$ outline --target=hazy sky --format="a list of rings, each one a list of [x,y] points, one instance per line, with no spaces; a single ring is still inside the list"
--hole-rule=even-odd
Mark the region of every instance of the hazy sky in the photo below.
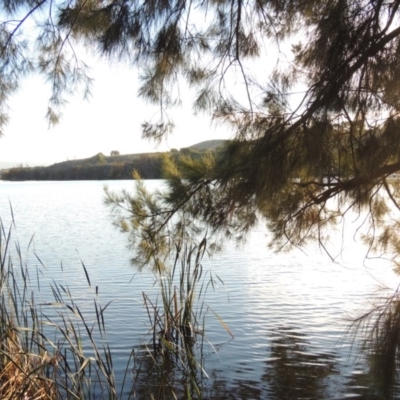
[[[19,91],[10,101],[10,121],[5,130],[5,134],[0,140],[0,163],[8,162],[38,164],[49,164],[69,159],[90,157],[100,152],[109,155],[112,150],[117,150],[122,154],[167,150],[165,149],[186,147],[204,140],[226,138],[232,135],[225,129],[213,127],[208,116],[195,117],[191,111],[190,100],[171,114],[176,125],[175,132],[158,148],[154,143],[141,139],[141,123],[151,118],[156,109],[137,98],[138,81],[137,70],[119,65],[110,66],[105,63],[92,61],[90,65],[93,67],[92,75],[95,79],[91,97],[88,101],[82,100],[82,96],[73,97],[66,107],[61,122],[55,127],[49,129],[45,116],[47,108],[47,102],[50,92],[41,77],[29,78],[23,82]]]

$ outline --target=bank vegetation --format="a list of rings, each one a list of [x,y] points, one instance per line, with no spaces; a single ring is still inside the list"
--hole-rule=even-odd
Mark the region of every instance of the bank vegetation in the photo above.
[[[173,159],[177,159],[183,156],[189,157],[195,159],[203,156],[211,151],[215,151],[223,142],[222,140],[211,140],[198,143],[187,148],[177,149],[173,149],[167,152],[157,152],[120,155],[118,151],[112,151],[110,156],[106,156],[101,152],[89,158],[74,160],[69,160],[48,166],[39,166],[31,167],[22,165],[12,168],[0,171],[1,179],[9,181],[23,181],[27,180],[44,181],[85,180],[114,180],[131,179],[134,170],[138,173],[142,179],[162,179],[162,164],[165,157],[169,157]]]

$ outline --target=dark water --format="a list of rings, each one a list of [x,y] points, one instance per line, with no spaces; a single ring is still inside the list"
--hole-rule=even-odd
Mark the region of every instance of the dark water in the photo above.
[[[347,398],[370,399],[398,398],[400,392],[396,385],[388,395],[371,373],[369,359],[357,351],[357,344],[346,332],[350,319],[369,309],[379,286],[397,287],[398,279],[393,273],[389,264],[382,261],[364,263],[365,249],[349,235],[343,238],[342,233],[332,233],[332,253],[341,255],[335,264],[316,246],[287,253],[275,254],[267,248],[267,232],[261,228],[251,234],[247,243],[241,247],[229,243],[221,255],[203,261],[204,270],[217,274],[223,282],[218,281],[214,290],[209,289],[206,296],[205,340],[204,349],[205,371],[209,378],[204,380],[204,397],[212,399],[342,399]],[[50,292],[45,289],[52,280],[63,283],[67,282],[74,298],[89,318],[92,312],[91,292],[98,285],[101,303],[112,301],[105,314],[108,334],[114,357],[114,365],[118,379],[122,381],[122,376],[131,349],[148,342],[149,321],[143,305],[143,292],[156,296],[155,277],[149,272],[138,273],[130,263],[131,254],[126,247],[126,238],[112,226],[108,211],[103,204],[103,182],[25,182],[13,183],[0,181],[0,215],[6,228],[11,220],[9,202],[11,202],[16,223],[14,238],[18,239],[30,269],[43,264],[46,268],[40,278],[40,296],[43,301],[50,299]],[[145,391],[152,383],[152,376],[144,376],[138,387],[138,398],[146,398]],[[110,181],[109,186],[116,189],[134,187],[131,181]],[[93,289],[89,289],[81,261],[83,261],[89,273]],[[221,317],[233,333],[233,340],[215,315]],[[161,185],[161,181],[151,181],[147,184],[154,187]]]

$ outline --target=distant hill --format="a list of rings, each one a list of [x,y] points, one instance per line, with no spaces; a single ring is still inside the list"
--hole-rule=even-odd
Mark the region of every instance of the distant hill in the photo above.
[[[189,149],[204,150],[212,150],[222,145],[227,141],[225,140],[206,140],[208,141],[203,141],[201,142],[188,147]]]
[[[141,153],[120,155],[106,156],[100,152],[92,157],[84,159],[77,159],[64,161],[51,165],[50,168],[71,168],[79,166],[101,165],[110,164],[117,164],[122,163],[127,164],[136,162],[145,159],[152,159],[156,158],[165,153],[159,152],[153,152],[149,153]]]
[[[164,154],[170,153],[174,157],[179,157],[180,154],[190,155],[193,157],[201,157],[204,152],[213,151],[225,142],[224,140],[211,140],[198,143],[192,146],[178,150],[171,150],[171,152],[157,152],[106,156],[101,153],[99,153],[90,158],[64,161],[45,167],[25,167],[21,166],[2,170],[0,172],[0,179],[13,181],[32,180],[107,180],[132,179],[132,173],[135,169],[143,179],[162,179],[162,174],[161,167]]]

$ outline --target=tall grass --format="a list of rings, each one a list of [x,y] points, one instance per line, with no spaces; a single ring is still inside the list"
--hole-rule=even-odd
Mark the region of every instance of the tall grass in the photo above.
[[[209,272],[204,272],[201,262],[206,250],[206,238],[197,245],[177,245],[172,262],[171,268],[156,270],[157,295],[154,299],[143,291],[143,300],[150,324],[148,340],[141,346],[127,350],[128,360],[123,376],[117,378],[114,373],[113,358],[107,335],[105,313],[110,303],[102,306],[99,299],[99,289],[91,283],[86,267],[82,264],[93,306],[92,310],[87,312],[87,299],[84,312],[75,300],[69,286],[54,281],[50,283],[51,301],[46,293],[46,302],[41,299],[41,279],[45,273],[45,267],[37,256],[38,264],[33,271],[24,260],[20,246],[12,241],[14,220],[7,231],[0,218],[0,394],[1,400],[16,399],[30,400],[49,399],[127,399],[202,398],[202,384],[207,375],[204,369],[203,347],[206,340],[205,331],[205,319],[209,309],[205,304],[205,295],[209,287],[214,286],[216,277]],[[223,327],[231,334],[228,328],[221,322]]]
[[[104,399],[131,398],[134,394],[123,392],[123,385],[118,394],[113,368],[112,356],[107,338],[104,313],[108,305],[101,306],[98,296],[98,288],[93,288],[85,267],[82,263],[87,279],[88,287],[93,293],[93,309],[94,321],[89,321],[74,300],[70,288],[54,282],[50,285],[54,300],[46,303],[37,303],[36,297],[40,296],[40,265],[35,272],[36,282],[31,281],[31,272],[24,262],[19,244],[15,243],[15,249],[11,249],[14,221],[7,231],[0,219],[0,291],[1,295],[0,312],[0,396],[1,400],[12,399],[34,400],[39,399]]]
[[[156,279],[158,287],[158,298],[154,301],[143,291],[143,298],[150,324],[150,341],[143,346],[143,350],[136,359],[137,373],[135,380],[136,387],[142,385],[140,392],[147,398],[155,398],[161,394],[170,398],[201,399],[203,391],[203,382],[208,377],[204,367],[204,357],[203,353],[204,345],[207,340],[205,328],[206,314],[211,310],[211,314],[216,315],[205,303],[205,297],[208,287],[213,287],[218,277],[213,275],[208,271],[204,272],[202,262],[207,246],[206,237],[198,245],[176,244],[173,261],[171,267],[155,269]],[[148,385],[144,386],[142,382],[145,370],[148,375],[153,375],[153,387]],[[221,320],[222,326],[233,337],[228,327]]]

